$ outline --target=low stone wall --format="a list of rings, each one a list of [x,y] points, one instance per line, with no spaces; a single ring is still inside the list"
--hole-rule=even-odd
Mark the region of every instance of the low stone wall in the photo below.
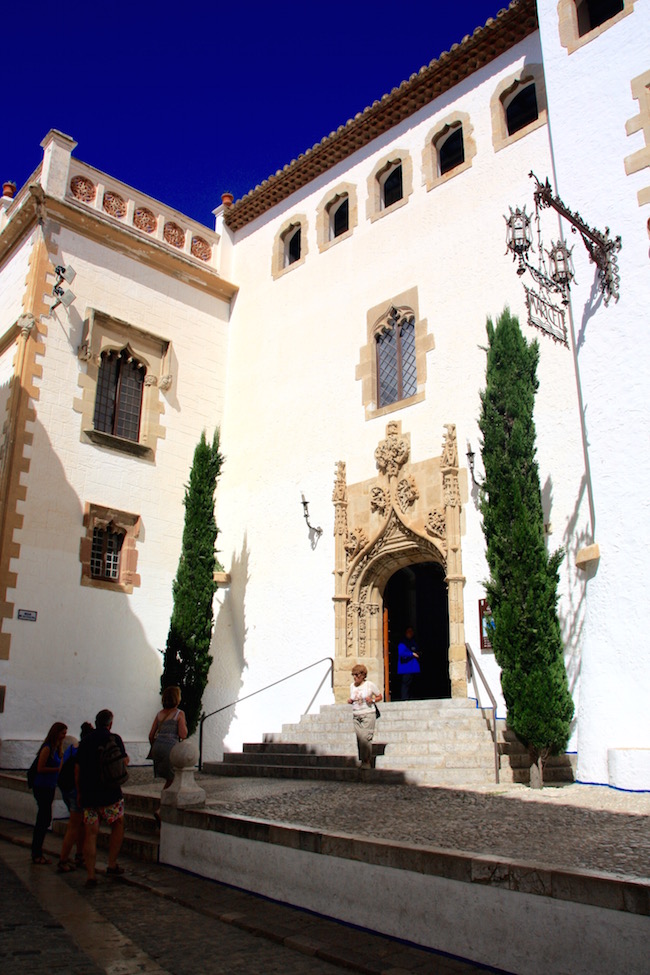
[[[546,975],[552,971],[584,975],[611,975],[612,970],[634,975],[647,974],[647,936],[650,907],[650,883],[490,857],[335,834],[199,810],[180,809],[164,806],[159,861],[290,904],[421,945],[523,975]]]
[[[12,775],[0,773],[0,817],[31,825],[35,823],[37,808],[33,793],[28,787],[24,775]],[[53,820],[68,818],[68,810],[57,791],[53,806]]]

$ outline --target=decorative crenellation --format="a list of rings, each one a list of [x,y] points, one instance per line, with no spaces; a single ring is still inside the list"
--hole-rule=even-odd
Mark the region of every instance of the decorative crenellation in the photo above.
[[[149,234],[153,233],[157,227],[157,220],[153,212],[149,209],[145,207],[136,207],[134,211],[133,223],[135,227]]]
[[[102,206],[104,211],[118,219],[122,219],[126,216],[127,208],[126,202],[122,196],[116,193],[107,190],[104,194]]]
[[[211,248],[207,241],[198,236],[193,236],[191,242],[191,254],[201,260],[207,262],[211,259]]]
[[[177,248],[182,249],[185,243],[185,232],[178,224],[172,221],[170,221],[164,224],[163,237],[166,242]]]
[[[85,177],[78,175],[71,180],[70,189],[73,196],[83,202],[89,203],[94,201],[96,196],[96,187],[91,180]]]
[[[215,255],[214,244],[200,234],[192,233],[173,219],[166,219],[164,214],[154,212],[151,208],[130,199],[113,189],[105,189],[101,182],[95,182],[87,175],[78,173],[71,178],[69,186],[69,194],[77,201],[96,209],[125,225],[129,226],[166,244],[203,263],[213,263]]]

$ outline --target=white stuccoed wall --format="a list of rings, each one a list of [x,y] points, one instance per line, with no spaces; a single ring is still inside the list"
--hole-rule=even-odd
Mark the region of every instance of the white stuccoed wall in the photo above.
[[[7,693],[2,728],[4,766],[20,762],[18,741],[42,737],[53,720],[66,720],[72,732],[104,706],[115,712],[115,728],[127,741],[144,742],[158,703],[162,659],[157,648],[164,649],[172,606],[172,583],[178,563],[184,515],[183,498],[196,444],[204,428],[210,438],[222,415],[225,381],[228,305],[205,292],[65,229],[57,235],[57,262],[74,265],[76,300],[67,313],[61,306],[48,320],[48,329],[29,472],[22,480],[27,489],[23,527],[13,538],[20,546],[17,588],[7,594],[16,607],[37,610],[37,622],[8,621],[4,624],[12,636],[10,659],[0,666]],[[161,393],[165,438],[158,440],[155,463],[80,441],[81,417],[71,406],[81,393],[76,380],[85,366],[76,358],[84,319],[91,306],[173,342],[173,382],[170,390]],[[143,583],[130,595],[80,586],[79,550],[84,502],[91,502],[141,514],[137,571]]]
[[[537,34],[519,46],[238,233],[235,244],[233,275],[241,289],[233,312],[223,444],[227,459],[219,490],[218,511],[224,566],[232,571],[232,587],[221,596],[215,640],[218,653],[205,701],[206,711],[225,704],[334,651],[333,572],[334,564],[332,487],[335,461],[346,460],[348,485],[375,475],[374,451],[390,420],[399,420],[410,437],[413,462],[440,455],[445,422],[456,423],[461,465],[469,438],[477,455],[477,473],[482,471],[478,443],[479,391],[485,379],[486,316],[497,317],[507,303],[525,323],[524,292],[506,251],[504,213],[531,198],[530,168],[544,175],[552,171],[546,126],[495,154],[492,144],[490,98],[500,81],[525,63],[541,61]],[[366,422],[356,367],[367,338],[366,310],[416,285],[420,311],[436,341],[428,358],[425,402]],[[568,351],[541,336],[540,389],[536,403],[540,478],[552,496],[553,548],[566,543],[575,550],[575,536],[585,528],[587,513],[579,491],[583,472],[572,358]],[[309,703],[320,679],[321,668],[249,702],[206,725],[209,755],[219,750],[221,735],[228,750],[297,718]],[[478,150],[470,169],[427,193],[422,177],[422,152],[431,127],[456,107],[470,115]],[[377,162],[395,146],[411,152],[414,190],[406,205],[371,224],[366,215],[367,179]],[[472,497],[463,504],[466,639],[479,651],[477,604],[487,572],[479,515]],[[331,188],[344,180],[357,187],[359,221],[351,236],[319,254],[316,237],[316,209]],[[304,264],[273,281],[271,263],[275,233],[292,214],[306,215],[308,252]],[[561,608],[571,674],[579,672],[582,584],[569,558],[561,582]],[[301,507],[301,491],[308,498],[311,523],[325,530],[313,551]],[[490,654],[481,659],[494,690],[499,688],[498,669]],[[315,702],[332,699],[327,688]]]
[[[585,650],[581,662],[581,706],[579,712],[579,779],[649,790],[648,759],[641,752],[634,786],[628,773],[624,780],[608,771],[608,749],[650,748],[647,695],[650,684],[650,663],[646,614],[648,562],[648,484],[650,477],[648,386],[650,355],[647,339],[648,299],[648,206],[639,207],[636,192],[650,184],[649,169],[627,176],[623,159],[644,146],[643,131],[628,137],[625,123],[639,113],[639,102],[633,99],[630,81],[650,69],[650,11],[647,3],[635,3],[633,12],[570,55],[560,44],[556,0],[538,0],[558,194],[569,208],[580,213],[590,226],[622,236],[620,300],[605,309],[594,286],[596,273],[580,240],[565,229],[569,244],[575,243],[576,284],[572,288],[572,306],[579,343],[578,357],[584,398],[595,506],[595,539],[601,550],[600,565],[588,584],[584,625]]]

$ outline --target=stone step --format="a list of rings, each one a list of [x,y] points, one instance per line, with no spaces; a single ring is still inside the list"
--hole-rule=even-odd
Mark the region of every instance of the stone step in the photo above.
[[[403,730],[424,729],[431,731],[442,728],[448,728],[452,730],[460,730],[486,727],[486,721],[479,712],[461,712],[452,718],[447,716],[443,719],[426,714],[416,716],[395,714],[389,715],[382,712],[377,724],[394,730]],[[302,720],[296,724],[286,724],[282,726],[281,734],[290,733],[297,731],[304,732],[315,730],[328,730],[335,731],[352,727],[352,711],[346,715],[332,718],[324,716],[317,720]]]
[[[294,765],[304,767],[328,768],[335,767],[356,767],[356,761],[353,754],[332,754],[326,755],[307,752],[259,752],[247,752],[243,753],[228,753],[227,762],[247,766],[264,765],[271,766]]]
[[[357,767],[342,766],[321,768],[313,766],[285,765],[247,765],[226,762],[216,763],[205,762],[204,771],[209,774],[235,777],[239,776],[267,778],[281,778],[307,780],[348,782],[359,781],[360,777],[372,776],[372,781],[394,784],[400,784],[406,781],[404,773],[397,770],[362,770]]]
[[[154,832],[141,832],[142,824],[138,822],[134,827],[132,818],[125,812],[125,832],[122,847],[123,852],[136,859],[147,862],[158,862],[159,832],[153,819]],[[97,849],[107,850],[110,838],[110,828],[102,824],[97,837]],[[52,825],[52,831],[58,835],[64,836],[67,828],[67,820],[55,820]]]

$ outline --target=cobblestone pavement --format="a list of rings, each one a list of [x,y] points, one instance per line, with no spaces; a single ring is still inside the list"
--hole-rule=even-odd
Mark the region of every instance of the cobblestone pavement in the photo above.
[[[650,796],[622,798],[620,793],[611,797],[612,810],[577,804],[575,790],[572,804],[563,789],[544,789],[544,799],[530,799],[530,789],[520,792],[489,793],[466,790],[364,784],[312,783],[311,787],[242,798],[235,790],[231,798],[217,790],[211,796],[212,807],[246,816],[292,823],[339,833],[351,833],[419,845],[504,856],[516,860],[638,877],[650,877]],[[640,811],[634,812],[621,811],[624,804]],[[591,787],[577,787],[578,793]],[[590,798],[582,794],[583,803]]]
[[[438,788],[364,783],[321,783],[275,779],[235,778],[201,775],[195,777],[206,790],[208,806],[220,811],[337,832],[474,853],[500,855],[515,860],[650,879],[650,793],[631,793],[605,787],[576,784],[533,790],[526,786],[505,784],[463,789]],[[143,769],[134,776],[134,790],[152,791],[151,772]]]
[[[344,970],[370,975],[478,975],[490,969],[417,948],[294,909],[161,865],[119,859],[127,870],[123,878],[108,878],[100,873],[98,887],[88,892],[84,888],[85,870],[63,875],[56,872],[56,857],[50,867],[32,867],[28,848],[31,829],[0,819],[0,951],[2,975],[99,975],[248,975],[254,971],[269,975],[340,975]],[[60,839],[47,835],[46,850],[50,855],[60,847]]]

